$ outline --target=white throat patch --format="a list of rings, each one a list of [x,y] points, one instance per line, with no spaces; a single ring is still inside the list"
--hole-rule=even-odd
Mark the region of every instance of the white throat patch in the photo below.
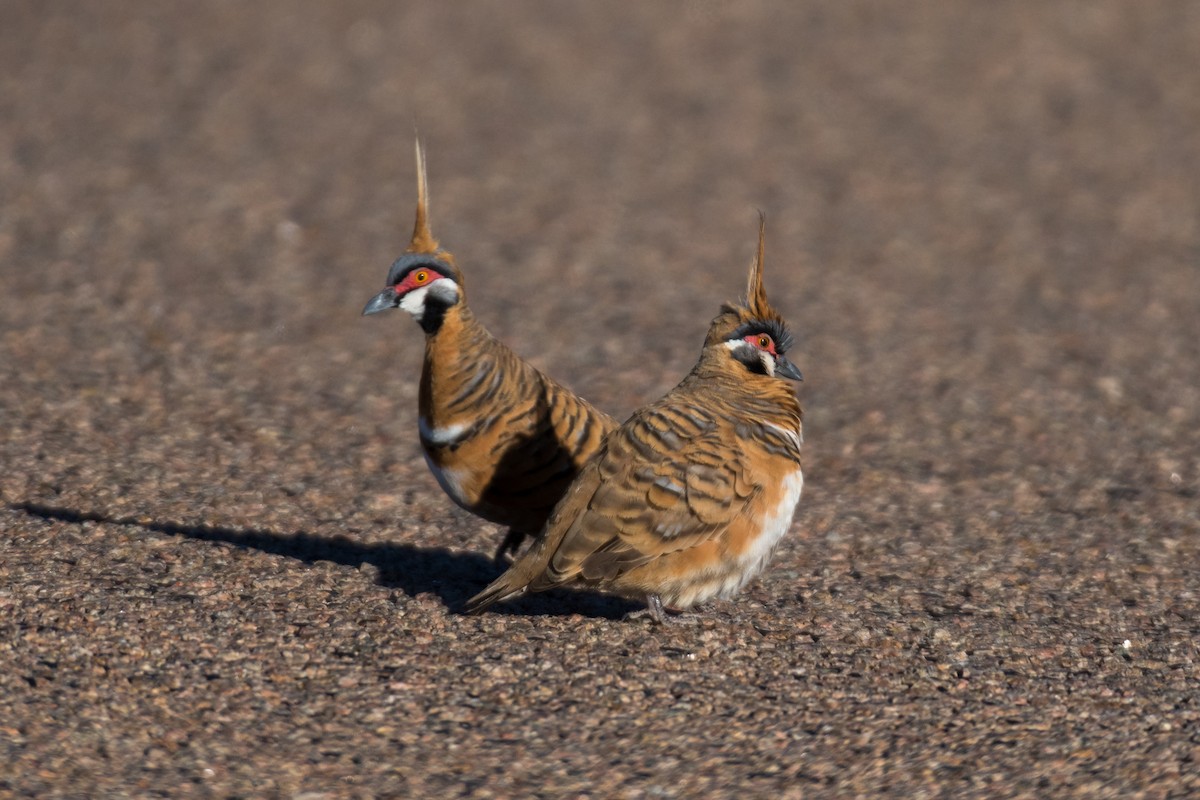
[[[459,293],[457,284],[449,278],[440,278],[432,283],[411,291],[402,298],[399,307],[419,320],[424,316],[427,296],[431,295],[446,303],[451,304],[458,299]]]
[[[731,339],[724,342],[725,346],[732,352],[736,352],[743,349],[756,355],[763,365],[765,371],[768,376],[774,377],[776,365],[775,357],[769,353],[754,347],[746,341],[739,339]]]

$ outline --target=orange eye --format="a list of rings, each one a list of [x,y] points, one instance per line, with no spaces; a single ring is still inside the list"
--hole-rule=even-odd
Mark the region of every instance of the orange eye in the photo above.
[[[766,350],[770,349],[772,343],[771,338],[765,335],[761,335],[758,339],[758,344],[759,348]]]
[[[416,273],[414,279],[417,284],[421,284],[425,283],[428,279],[429,273],[423,270]]]

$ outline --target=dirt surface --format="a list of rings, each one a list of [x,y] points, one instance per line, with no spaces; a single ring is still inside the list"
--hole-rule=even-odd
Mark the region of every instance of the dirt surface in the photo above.
[[[1200,789],[1200,6],[1190,3],[1033,3],[957,4],[622,4],[134,4],[6,2],[0,38],[0,797],[181,797],[1186,797]],[[633,605],[590,593],[552,592],[470,619],[456,609],[496,574],[488,558],[501,532],[452,507],[426,470],[416,443],[416,390],[422,334],[404,314],[359,317],[411,230],[413,126],[428,147],[433,228],[466,272],[471,306],[498,337],[615,415],[662,395],[691,367],[718,303],[740,293],[761,207],[768,218],[767,287],[796,330],[806,419],[806,491],[794,526],[765,575],[741,595],[661,628],[620,619]]]

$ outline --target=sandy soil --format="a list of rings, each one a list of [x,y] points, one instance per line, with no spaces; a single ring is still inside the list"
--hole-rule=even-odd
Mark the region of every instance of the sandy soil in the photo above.
[[[0,41],[0,795],[24,797],[1032,797],[1183,797],[1200,791],[1200,6],[1190,3],[785,4],[699,1],[685,4],[343,3],[120,4],[7,2]],[[592,594],[557,591],[469,619],[456,609],[496,573],[488,558],[501,532],[450,506],[417,451],[415,408],[422,335],[404,315],[358,316],[411,230],[414,126],[428,147],[434,230],[461,263],[477,316],[521,354],[617,415],[663,394],[691,367],[717,305],[740,292],[761,208],[768,216],[768,288],[798,334],[809,480],[795,525],[766,574],[742,595],[665,628],[620,619],[630,604]]]

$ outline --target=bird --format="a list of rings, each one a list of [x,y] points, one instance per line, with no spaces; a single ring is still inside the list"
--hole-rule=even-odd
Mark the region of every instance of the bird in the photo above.
[[[793,343],[784,320],[768,301],[762,281],[766,218],[760,216],[758,250],[750,269],[746,296],[741,304],[724,304],[710,326],[697,364],[666,396],[640,409],[608,436],[579,474],[549,518],[546,531],[508,570],[464,605],[468,614],[478,614],[495,603],[526,592],[538,592],[566,585],[589,587],[647,601],[646,613],[657,623],[665,623],[664,607],[682,611],[715,598],[730,598],[763,569],[781,538],[789,529],[802,492],[802,410],[791,382],[804,377],[785,355]]]
[[[424,152],[418,138],[415,145],[417,168],[417,204],[413,233],[408,248],[389,268],[385,288],[365,304],[364,317],[398,307],[413,316],[425,334],[424,355],[418,391],[418,435],[425,461],[442,489],[458,505],[484,519],[509,528],[493,557],[498,564],[507,564],[527,537],[539,534],[554,507],[589,456],[598,450],[605,436],[618,425],[616,420],[529,364],[489,333],[467,305],[464,276],[451,253],[443,249],[430,230],[428,219],[428,183]]]

